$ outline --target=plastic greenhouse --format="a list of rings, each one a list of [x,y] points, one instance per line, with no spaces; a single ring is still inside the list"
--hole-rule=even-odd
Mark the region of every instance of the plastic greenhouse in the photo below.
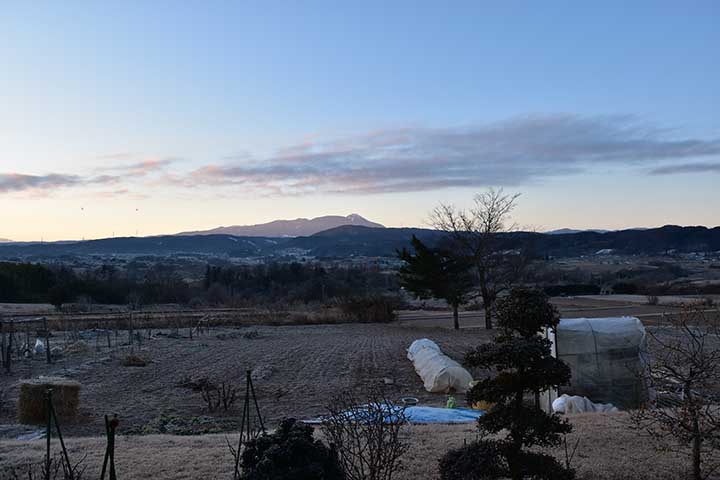
[[[594,402],[609,403],[621,408],[633,408],[647,400],[647,390],[639,374],[643,366],[643,354],[646,341],[645,329],[641,321],[634,317],[618,317],[614,318],[586,318],[562,319],[555,332],[549,330],[546,335],[553,343],[553,354],[567,363],[572,371],[571,385],[562,387],[556,392],[547,392],[542,401],[550,403],[560,394],[577,395],[587,397]]]

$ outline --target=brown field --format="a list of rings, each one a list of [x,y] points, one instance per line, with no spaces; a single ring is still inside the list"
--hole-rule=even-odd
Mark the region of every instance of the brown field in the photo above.
[[[436,341],[448,355],[459,360],[469,348],[491,339],[494,333],[472,325],[483,320],[474,312],[460,322],[467,327],[457,332],[450,329],[450,318],[436,317],[437,312],[413,312],[429,318],[422,320],[402,320],[392,324],[357,324],[215,327],[203,335],[190,339],[186,328],[180,329],[180,336],[168,336],[169,330],[139,331],[143,341],[131,351],[149,363],[143,367],[122,366],[122,360],[131,352],[125,331],[112,338],[112,348],[107,347],[104,336],[86,332],[83,344],[66,350],[52,365],[45,364],[44,355],[15,362],[11,374],[0,373],[0,385],[5,401],[0,406],[0,466],[17,465],[42,459],[43,441],[15,441],[16,436],[38,430],[17,424],[15,419],[19,380],[40,375],[62,375],[82,382],[80,417],[76,422],[61,425],[72,451],[87,452],[89,469],[96,470],[102,454],[103,415],[117,413],[121,421],[117,458],[122,478],[228,478],[230,462],[224,435],[233,436],[238,427],[240,400],[230,412],[209,413],[199,393],[187,385],[204,378],[217,382],[231,382],[241,388],[247,368],[252,371],[260,407],[270,428],[285,416],[307,419],[321,415],[333,395],[345,390],[353,391],[359,399],[373,386],[383,386],[391,399],[412,394],[426,405],[443,406],[446,395],[427,393],[406,356],[406,349],[414,339],[426,337]],[[580,438],[580,450],[574,463],[582,478],[681,478],[684,463],[670,454],[659,455],[624,424],[622,415],[596,415],[573,416],[576,431],[570,441]],[[408,429],[407,440],[413,445],[406,458],[408,468],[400,478],[437,478],[437,460],[445,450],[475,436],[473,425],[415,425]],[[557,302],[564,316],[593,316],[632,315],[640,309],[652,309],[655,316],[665,308],[609,300],[570,298]],[[72,342],[69,333],[56,333],[51,342],[58,347]]]
[[[679,305],[683,300],[687,303],[696,303],[699,299],[690,297],[661,297],[658,305],[647,305],[647,299],[641,296],[615,295],[598,296],[582,296],[552,297],[551,302],[556,306],[562,318],[576,318],[581,317],[592,318],[626,316],[635,316],[639,318],[646,324],[659,324],[663,322],[663,315],[678,313],[683,308]],[[452,323],[450,312],[445,311],[431,310],[409,310],[400,312],[399,320],[403,325],[444,327]],[[460,327],[472,329],[484,326],[484,313],[480,311],[461,311],[460,316]]]
[[[52,365],[47,365],[42,357],[21,361],[14,365],[12,376],[0,376],[0,384],[6,392],[6,406],[0,420],[4,424],[13,423],[19,380],[39,375],[58,375],[70,377],[82,383],[80,422],[63,427],[68,435],[93,435],[103,432],[102,415],[117,413],[123,421],[123,430],[137,433],[192,432],[202,433],[233,430],[237,425],[238,412],[209,415],[200,393],[182,385],[207,377],[214,382],[229,381],[242,387],[247,369],[253,369],[257,394],[263,413],[271,424],[286,416],[305,418],[320,415],[333,395],[345,390],[362,392],[373,386],[383,386],[385,377],[392,380],[392,385],[386,386],[387,394],[393,398],[410,395],[420,398],[424,404],[443,405],[447,398],[443,395],[426,393],[406,356],[406,348],[417,338],[428,337],[437,342],[448,355],[460,360],[467,349],[490,338],[491,334],[482,329],[456,332],[449,329],[375,324],[345,324],[272,327],[218,328],[201,337],[172,338],[155,334],[151,340],[144,339],[141,347],[135,347],[135,353],[149,362],[146,367],[124,367],[120,362],[129,351],[129,346],[108,351],[101,336],[97,351],[95,341],[89,341],[87,350],[64,355]],[[242,334],[256,332],[247,338]]]
[[[687,477],[686,458],[670,453],[658,454],[649,443],[642,441],[626,427],[624,414],[586,414],[571,417],[574,429],[568,440],[573,445],[580,438],[578,451],[572,463],[580,479],[588,480],[607,479],[658,479],[667,480]],[[198,436],[148,435],[118,437],[116,448],[116,462],[120,478],[131,479],[151,478],[156,480],[227,479],[232,477],[232,460],[226,445],[226,437],[234,443],[237,437],[233,435],[210,434]],[[438,479],[437,460],[447,449],[460,446],[474,437],[474,425],[414,425],[407,428],[405,438],[411,448],[404,458],[406,468],[395,478],[399,480]],[[28,442],[6,440],[0,442],[0,466],[21,466],[43,459],[44,440]],[[102,462],[104,438],[71,438],[67,442],[72,460],[88,455],[84,463],[87,467],[86,476],[96,477]],[[564,460],[562,448],[553,453]]]

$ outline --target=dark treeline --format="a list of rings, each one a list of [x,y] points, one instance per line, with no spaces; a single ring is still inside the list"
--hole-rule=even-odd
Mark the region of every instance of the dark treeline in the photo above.
[[[105,265],[91,271],[78,273],[64,266],[49,266],[38,264],[2,262],[0,266],[0,302],[50,303],[57,306],[67,303],[82,301],[106,304],[143,303],[186,303],[191,297],[192,290],[190,285],[183,281],[177,273],[171,269],[158,265],[150,269],[139,278],[129,277],[114,267]]]
[[[251,301],[257,303],[273,303],[282,301],[292,303],[326,302],[332,299],[376,294],[398,290],[396,275],[383,274],[375,269],[358,267],[344,268],[328,268],[318,265],[311,265],[296,263],[269,263],[253,266],[207,267],[203,284],[208,302],[219,303]]]
[[[206,305],[251,305],[281,303],[323,303],[334,299],[379,294],[398,289],[395,275],[384,274],[369,268],[326,268],[321,266],[296,263],[272,263],[248,266],[208,266],[202,279],[194,281],[183,278],[182,269],[160,264],[155,265],[140,274],[129,275],[125,270],[106,265],[78,273],[67,267],[37,264],[0,262],[0,302],[17,303],[48,303],[58,306],[69,303],[126,304],[151,304],[170,303]]]

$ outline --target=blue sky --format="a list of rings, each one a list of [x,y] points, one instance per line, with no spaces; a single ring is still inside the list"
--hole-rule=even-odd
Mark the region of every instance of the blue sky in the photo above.
[[[720,43],[720,5],[716,2],[599,2],[581,7],[578,2],[185,2],[154,1],[98,2],[17,2],[4,3],[0,10],[0,187],[1,237],[26,240],[153,234],[295,217],[356,212],[387,225],[421,225],[438,201],[468,206],[474,193],[492,185],[523,193],[516,214],[519,223],[541,229],[565,227],[618,228],[667,224],[720,224],[718,181],[720,177],[720,63],[715,59]]]

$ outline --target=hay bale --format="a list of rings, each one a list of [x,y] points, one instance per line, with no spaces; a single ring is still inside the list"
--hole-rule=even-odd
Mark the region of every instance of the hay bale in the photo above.
[[[72,420],[77,417],[79,408],[79,395],[81,384],[73,380],[61,377],[41,377],[35,379],[25,380],[20,382],[20,393],[18,401],[18,422],[24,424],[45,424],[47,420],[46,392],[50,387],[53,391],[53,404],[57,417],[62,421]]]
[[[127,367],[145,367],[147,364],[146,360],[139,356],[131,354],[122,359],[121,364]]]
[[[63,350],[66,353],[72,354],[77,353],[85,353],[91,350],[86,342],[82,340],[79,340],[72,343],[66,344]]]

